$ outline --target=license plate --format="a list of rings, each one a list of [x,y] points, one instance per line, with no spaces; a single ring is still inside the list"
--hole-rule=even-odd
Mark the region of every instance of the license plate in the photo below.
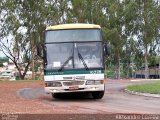
[[[69,90],[76,90],[80,88],[77,86],[71,86],[70,85]]]

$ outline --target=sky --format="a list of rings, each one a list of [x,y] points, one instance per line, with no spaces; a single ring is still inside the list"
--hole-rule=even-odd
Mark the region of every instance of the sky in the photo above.
[[[0,57],[5,57],[5,54],[4,56],[3,52],[0,51]]]

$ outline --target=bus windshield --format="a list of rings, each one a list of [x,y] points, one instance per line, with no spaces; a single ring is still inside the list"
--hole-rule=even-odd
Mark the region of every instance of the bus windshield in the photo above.
[[[84,69],[99,68],[103,68],[103,64],[102,49],[102,42],[70,42],[68,43],[58,43],[46,44],[46,47],[47,63],[45,67],[45,69],[58,70],[75,69]]]

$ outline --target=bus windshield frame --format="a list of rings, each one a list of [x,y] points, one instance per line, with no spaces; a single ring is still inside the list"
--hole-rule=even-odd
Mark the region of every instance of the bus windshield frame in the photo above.
[[[103,58],[103,49],[102,42],[101,33],[100,29],[68,29],[70,30],[52,30],[46,31],[45,42],[45,48],[46,58],[47,63],[44,64],[44,69],[47,70],[59,71],[68,70],[84,69],[88,70],[93,69],[104,69]],[[93,34],[87,35],[82,35],[86,37],[78,37],[81,39],[76,38],[78,30],[83,33],[89,34],[89,32],[92,33],[92,31],[97,35],[91,35]],[[67,32],[71,32],[70,34],[75,38],[71,40],[69,36],[68,40],[66,36],[65,40],[60,38],[60,37],[64,38],[63,33]],[[55,35],[54,34],[55,31],[58,32],[58,31],[62,33],[61,34],[61,36],[59,34],[59,39],[54,40],[55,37],[50,37]],[[47,35],[48,33],[46,32],[54,32],[48,37]],[[77,33],[76,34],[76,36],[72,35],[73,32]],[[92,39],[87,39],[88,36],[91,36]],[[51,39],[53,40],[49,40],[49,38]]]

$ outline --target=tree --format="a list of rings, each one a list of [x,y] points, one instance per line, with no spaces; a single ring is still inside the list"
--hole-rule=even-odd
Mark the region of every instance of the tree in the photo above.
[[[123,28],[125,24],[124,21],[123,11],[124,9],[123,3],[122,3],[119,1],[114,1],[108,0],[106,6],[105,10],[106,16],[106,23],[109,23],[105,25],[107,26],[104,26],[103,31],[105,35],[106,33],[106,37],[110,42],[113,47],[112,55],[113,53],[114,55],[114,60],[116,65],[115,66],[115,70],[116,72],[115,77],[118,79],[120,79],[120,63],[122,51],[122,49],[126,41],[126,36],[124,35]]]
[[[0,36],[1,40],[0,41],[0,48],[3,53],[14,63],[18,71],[21,78],[22,79],[24,79],[24,75],[25,76],[31,62],[30,61],[31,57],[30,48],[28,42],[28,40],[26,40],[26,37],[21,30],[21,22],[18,17],[17,14],[17,6],[16,1],[10,0],[5,1],[1,2],[1,23],[2,23],[0,27],[1,31]],[[24,66],[24,72],[22,72],[23,68],[22,66]],[[24,56],[26,59],[23,61]]]
[[[0,67],[3,67],[3,63],[7,62],[8,64],[9,60],[9,59],[5,57],[0,57]]]
[[[157,43],[155,42],[159,40],[159,22],[158,22],[160,18],[159,17],[160,12],[158,12],[159,10],[159,5],[160,5],[158,1],[148,0],[135,0],[113,1],[108,0],[106,4],[106,24],[108,21],[108,25],[107,23],[104,30],[103,30],[107,37],[110,41],[114,49],[113,53],[116,61],[116,66],[117,72],[115,73],[119,74],[119,67],[118,63],[120,59],[121,53],[124,50],[129,48],[125,47],[128,42],[126,42],[133,39],[136,41],[138,41],[137,48],[140,50],[136,50],[135,57],[136,59],[143,56],[142,53],[144,53],[145,68],[146,74],[146,78],[148,78],[147,70],[148,68],[148,55],[149,57],[148,51],[153,48],[152,45]],[[134,57],[131,54],[130,57]]]
[[[123,65],[126,75],[127,78],[129,78],[130,74],[129,69],[130,71],[131,66],[132,68],[134,63],[135,65],[135,57],[137,53],[138,49],[138,47],[137,49],[138,43],[132,38],[131,38],[127,40],[124,47],[122,57],[122,61]]]
[[[137,66],[143,63],[142,59],[144,55],[145,61],[146,71],[147,73],[149,54],[151,59],[155,58],[151,54],[153,55],[154,51],[156,51],[159,44],[160,20],[160,4],[158,0],[93,0],[82,0],[84,1],[76,0],[54,0],[56,1],[48,0],[35,1],[29,0],[26,1],[22,0],[5,0],[0,2],[1,22],[0,28],[2,32],[0,34],[1,41],[0,48],[13,61],[18,62],[23,61],[27,66],[27,63],[32,64],[32,69],[34,67],[35,57],[35,47],[39,42],[43,43],[44,32],[46,26],[51,25],[74,22],[85,23],[92,23],[101,25],[103,33],[104,42],[108,41],[111,43],[112,53],[110,57],[111,63],[115,63],[116,78],[120,80],[120,62],[126,61],[127,65],[126,70],[128,71],[129,66],[131,58],[135,58]],[[122,57],[125,53],[128,57]],[[34,68],[32,71],[34,72]],[[21,70],[21,68],[18,69]],[[33,75],[34,80],[34,74]]]
[[[21,79],[25,79],[24,78],[31,62],[32,60],[32,67],[34,72],[34,65],[35,47],[37,43],[43,39],[43,33],[45,29],[45,24],[47,9],[45,9],[45,1],[34,1],[30,0],[26,1],[20,0],[7,0],[2,2],[1,3],[1,19],[2,23],[0,28],[2,32],[1,33],[0,35],[1,39],[0,44],[0,48],[7,57],[16,65],[17,69],[19,72]],[[25,68],[24,72],[22,74],[23,67]]]
[[[67,15],[68,22],[76,22],[81,23],[100,24],[100,26],[102,22],[101,21],[104,16],[103,17],[103,13],[102,9],[104,4],[104,0],[82,0],[84,1],[78,0],[71,0],[70,3],[71,6],[66,15]]]
[[[26,28],[24,29],[28,30],[26,32],[27,39],[29,40],[29,44],[31,48],[31,53],[32,59],[31,57],[32,69],[32,77],[33,81],[35,79],[34,70],[35,56],[36,44],[40,43],[43,39],[43,34],[46,26],[45,23],[47,12],[46,2],[44,0],[38,1],[26,0],[28,1],[19,0],[18,5],[20,7],[16,8],[19,10],[19,16],[21,19],[23,23],[21,26]]]
[[[160,28],[158,24],[159,24],[159,10],[158,12],[159,3],[157,4],[158,1],[150,0],[140,0],[138,1],[134,1],[136,2],[138,6],[137,11],[135,11],[137,14],[137,20],[135,21],[136,23],[137,29],[137,34],[139,41],[142,45],[141,47],[143,47],[144,51],[144,55],[145,71],[145,78],[148,78],[148,63],[149,49],[153,47],[150,47],[150,44],[155,42],[156,38],[159,33],[159,28]]]

